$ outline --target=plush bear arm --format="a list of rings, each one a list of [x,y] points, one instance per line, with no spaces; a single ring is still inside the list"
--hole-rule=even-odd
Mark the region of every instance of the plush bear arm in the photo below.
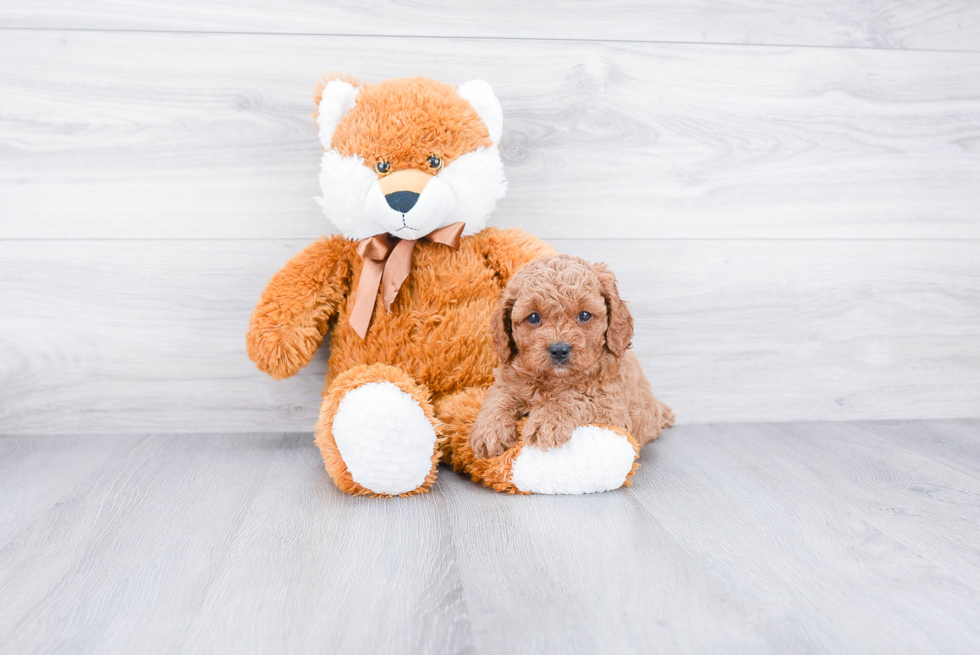
[[[355,244],[338,235],[317,241],[292,258],[268,283],[252,315],[247,336],[247,353],[259,369],[276,379],[282,379],[294,375],[311,361],[326,333],[330,319],[336,315],[350,289],[352,277],[352,255]]]
[[[555,249],[549,244],[519,229],[513,228],[502,230],[488,228],[481,233],[484,256],[491,267],[500,277],[502,285],[506,284],[515,273],[526,264],[538,258],[556,254]]]

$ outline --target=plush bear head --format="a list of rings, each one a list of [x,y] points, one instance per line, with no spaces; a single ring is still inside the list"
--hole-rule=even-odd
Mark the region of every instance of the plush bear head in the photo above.
[[[481,231],[498,200],[504,196],[507,187],[498,147],[502,129],[502,109],[488,83],[477,79],[457,87],[420,77],[366,85],[350,78],[329,79],[317,96],[319,137],[324,149],[320,175],[322,196],[317,199],[328,219],[349,239],[358,240],[386,233],[402,239],[418,239],[439,228],[461,221],[465,223],[464,236]]]

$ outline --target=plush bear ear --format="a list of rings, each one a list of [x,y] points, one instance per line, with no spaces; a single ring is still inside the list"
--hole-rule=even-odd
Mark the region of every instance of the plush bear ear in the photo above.
[[[317,123],[319,130],[319,138],[322,145],[326,150],[330,150],[333,135],[339,123],[355,105],[360,89],[346,81],[336,79],[328,82],[324,88],[318,107]]]
[[[489,84],[482,80],[471,80],[459,86],[457,90],[459,94],[471,104],[488,128],[490,138],[494,145],[498,145],[502,134],[503,114],[500,103]]]

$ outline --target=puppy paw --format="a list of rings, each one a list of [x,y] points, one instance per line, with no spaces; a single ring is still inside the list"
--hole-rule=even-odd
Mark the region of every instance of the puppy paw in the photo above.
[[[482,459],[499,456],[503,453],[517,441],[516,423],[510,417],[503,415],[487,415],[481,414],[475,422],[470,435],[470,446],[477,458]]]
[[[566,424],[559,420],[552,414],[543,410],[532,410],[529,415],[523,427],[522,436],[526,443],[545,451],[556,447],[560,447],[570,440],[575,426]]]

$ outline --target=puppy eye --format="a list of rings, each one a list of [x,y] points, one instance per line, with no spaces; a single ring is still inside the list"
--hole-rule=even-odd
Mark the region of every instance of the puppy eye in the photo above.
[[[592,319],[592,314],[586,311],[582,311],[578,316],[578,320],[583,323],[587,322]]]
[[[526,319],[527,323],[533,325],[538,325],[541,321],[541,316],[536,312],[532,312]]]
[[[385,161],[381,161],[376,164],[376,169],[377,173],[383,176],[389,174],[391,171],[391,165]]]
[[[443,160],[439,157],[435,155],[430,155],[427,160],[428,163],[431,169],[436,170],[442,168],[443,164]]]

